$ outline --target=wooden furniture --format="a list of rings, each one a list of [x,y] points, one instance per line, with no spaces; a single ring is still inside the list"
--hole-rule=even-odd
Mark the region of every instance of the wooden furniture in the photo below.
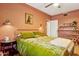
[[[16,41],[10,41],[6,42],[4,41],[0,41],[0,49],[1,47],[0,51],[2,51],[4,56],[7,55],[11,56],[15,54],[16,50]]]
[[[75,44],[76,43],[79,44],[79,29],[78,28],[74,29],[74,27],[69,25],[61,25],[63,26],[59,26],[58,33],[59,37],[67,38],[73,40]]]

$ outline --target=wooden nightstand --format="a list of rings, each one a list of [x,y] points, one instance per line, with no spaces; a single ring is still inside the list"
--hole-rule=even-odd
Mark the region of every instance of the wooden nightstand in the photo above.
[[[11,56],[15,54],[17,50],[16,49],[16,41],[12,41],[4,42],[6,41],[1,41],[0,44],[1,49],[0,50],[1,51],[3,52],[4,56],[7,55]]]

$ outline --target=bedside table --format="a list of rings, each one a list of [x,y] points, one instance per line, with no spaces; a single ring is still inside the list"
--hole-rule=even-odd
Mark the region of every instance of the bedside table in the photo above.
[[[0,43],[0,47],[1,47],[0,51],[2,51],[5,57],[7,54],[7,56],[11,56],[15,54],[17,50],[16,49],[16,41],[6,41],[8,42],[4,41],[1,41]]]

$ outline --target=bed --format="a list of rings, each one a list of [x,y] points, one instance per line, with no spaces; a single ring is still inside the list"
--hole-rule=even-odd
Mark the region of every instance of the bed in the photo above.
[[[45,36],[41,36],[39,37],[35,36],[34,38],[35,33],[33,34],[32,32],[33,35],[33,37],[29,37],[32,36],[32,35],[29,36],[27,35],[29,38],[28,37],[27,39],[25,34],[23,34],[24,36],[20,38],[17,39],[17,49],[22,56],[62,56],[66,55],[64,56],[70,55],[70,52],[68,50],[69,47],[68,46],[73,44],[69,43],[66,47],[64,47],[60,45],[60,46],[56,44],[55,45],[55,41],[58,39],[56,38]],[[23,37],[24,37],[24,38],[23,39]],[[73,46],[72,45],[72,47],[73,47]],[[72,48],[71,49],[72,51]]]

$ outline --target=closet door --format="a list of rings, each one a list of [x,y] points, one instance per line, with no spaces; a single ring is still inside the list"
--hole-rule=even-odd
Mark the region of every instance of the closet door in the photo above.
[[[47,24],[47,35],[49,36],[58,37],[58,20],[51,20],[53,21],[48,21]]]

